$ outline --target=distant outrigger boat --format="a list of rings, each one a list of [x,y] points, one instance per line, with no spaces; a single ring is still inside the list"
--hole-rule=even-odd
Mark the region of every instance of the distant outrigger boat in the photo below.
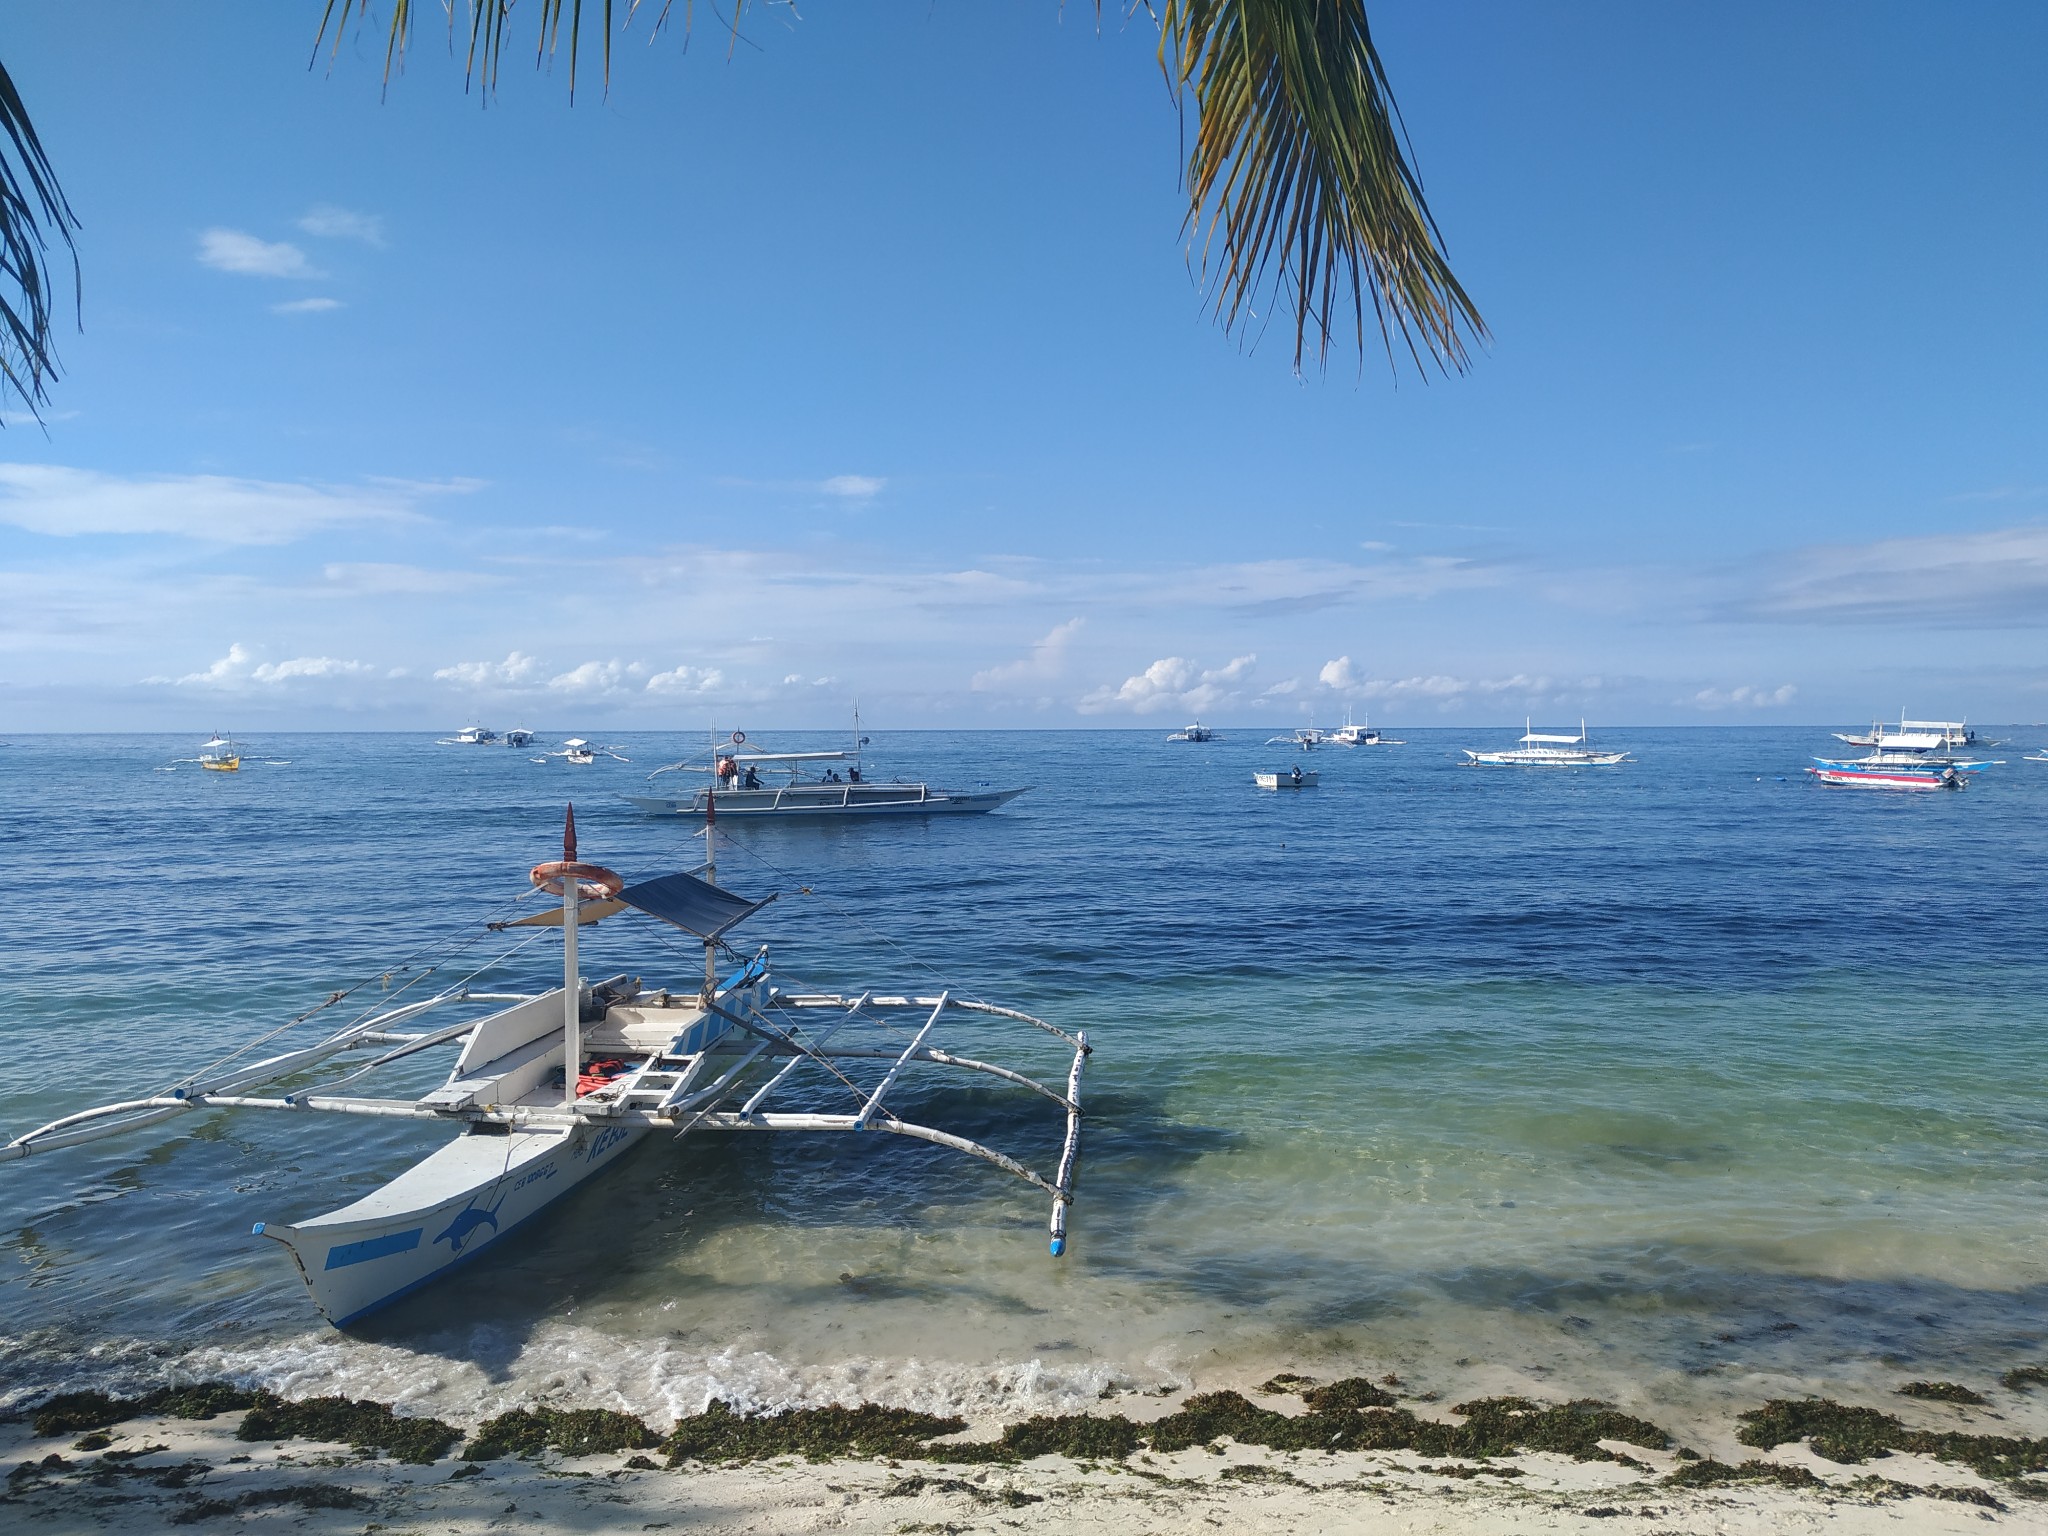
[[[1313,750],[1327,739],[1326,734],[1314,727],[1312,723],[1285,735],[1268,738],[1267,745],[1291,745],[1301,751]]]
[[[1208,743],[1225,739],[1197,720],[1189,726],[1168,735],[1165,739],[1170,743]]]
[[[495,732],[478,724],[461,729],[454,736],[440,739],[436,744],[451,745],[494,745],[500,740]]]
[[[1595,749],[1589,746],[1586,724],[1583,719],[1578,736],[1535,733],[1530,722],[1525,720],[1525,733],[1517,749],[1484,752],[1463,748],[1470,766],[1551,767],[1613,766],[1630,760],[1626,752]]]
[[[942,992],[935,996],[786,993],[773,984],[765,946],[722,982],[715,969],[724,934],[763,906],[716,885],[714,867],[627,884],[609,869],[577,861],[573,811],[566,822],[562,860],[534,866],[530,883],[564,902],[493,929],[560,928],[564,938],[563,986],[538,994],[472,992],[466,984],[362,1018],[310,1045],[239,1066],[218,1065],[157,1095],[70,1114],[0,1146],[1,1162],[163,1123],[196,1110],[248,1109],[405,1119],[460,1127],[458,1136],[374,1192],[326,1215],[253,1229],[286,1248],[318,1311],[341,1328],[494,1249],[510,1231],[594,1174],[610,1169],[649,1132],[737,1131],[888,1132],[946,1147],[988,1162],[1051,1196],[1050,1253],[1064,1254],[1079,1150],[1079,1087],[1088,1040],[1018,1011]],[[1051,1100],[1066,1124],[1055,1177],[1047,1178],[976,1140],[899,1118],[885,1102],[907,1069],[927,1065],[992,1076]],[[702,989],[649,991],[624,974],[591,985],[578,973],[578,929],[629,909],[686,932],[704,944]],[[1012,1069],[939,1049],[941,1025],[1032,1029],[1058,1043],[1065,1091]],[[445,1083],[416,1099],[367,1097],[338,1091],[384,1066],[440,1046],[461,1048]],[[806,1063],[827,1100],[854,1090],[853,1112],[764,1109]],[[489,1011],[422,1033],[408,1027],[433,1008],[495,1004]],[[307,1083],[304,1074],[331,1062],[345,1069],[324,1083]],[[863,1066],[880,1070],[872,1084],[855,1084]],[[251,1094],[262,1084],[284,1084],[269,1097]]]
[[[197,760],[202,769],[220,772],[238,772],[241,765],[241,752],[230,737],[218,734],[201,746]]]
[[[508,748],[523,749],[530,745],[535,735],[532,731],[522,727],[517,727],[507,731],[502,739]]]
[[[1977,733],[1962,721],[1920,721],[1904,719],[1903,715],[1895,728],[1888,722],[1876,722],[1867,734],[1833,733],[1845,744],[1879,750],[1917,753],[1950,752],[1980,744]],[[1982,746],[1994,746],[1996,742],[1983,742]]]
[[[1368,722],[1352,723],[1347,712],[1346,724],[1329,733],[1327,740],[1347,747],[1391,745],[1403,745],[1404,741],[1387,738],[1380,732],[1370,727]]]
[[[705,759],[686,760],[655,770],[648,778],[678,772],[706,775],[711,783],[677,797],[625,796],[630,803],[651,814],[705,818],[715,801],[717,815],[738,817],[829,818],[979,814],[991,812],[1026,792],[1028,788],[959,790],[936,788],[921,781],[874,781],[863,776],[862,751],[867,742],[856,724],[855,746],[847,751],[763,752],[748,746],[745,732],[737,731]],[[844,773],[835,765],[848,764]]]

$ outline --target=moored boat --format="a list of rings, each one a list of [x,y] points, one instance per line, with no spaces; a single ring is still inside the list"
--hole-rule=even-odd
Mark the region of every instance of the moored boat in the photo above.
[[[1955,766],[1921,769],[1866,766],[1853,763],[1831,763],[1816,759],[1816,765],[1805,770],[1818,782],[1827,786],[1892,791],[1926,791],[1964,788],[1968,782],[1966,774]]]
[[[1088,1039],[1018,1011],[943,990],[937,996],[789,991],[775,982],[765,946],[721,981],[717,961],[727,933],[768,904],[719,887],[714,866],[630,883],[606,868],[578,861],[572,812],[564,830],[563,859],[534,866],[529,883],[562,905],[488,926],[527,943],[549,927],[563,934],[562,985],[539,993],[484,993],[459,980],[409,1002],[387,995],[363,1015],[309,1043],[252,1061],[250,1051],[284,1032],[273,1031],[159,1094],[66,1115],[0,1146],[3,1162],[167,1123],[193,1111],[252,1110],[415,1121],[455,1129],[458,1135],[378,1189],[327,1214],[253,1228],[286,1250],[318,1311],[343,1327],[492,1252],[511,1231],[660,1131],[662,1140],[703,1131],[887,1132],[963,1152],[1024,1181],[1051,1198],[1050,1252],[1064,1254],[1078,1162],[1081,1079]],[[1056,1172],[1049,1177],[971,1137],[900,1118],[888,1099],[908,1073],[934,1069],[988,1075],[1052,1101],[1063,1120]],[[704,979],[650,992],[624,973],[592,984],[579,971],[580,932],[610,917],[646,919],[702,942]],[[415,1099],[345,1091],[379,1069],[434,1049],[460,1051],[444,1083]],[[1031,1040],[1065,1075],[1047,1082],[980,1058],[997,1034]],[[478,973],[466,939],[443,958],[467,977]],[[400,988],[426,992],[439,964],[417,966]],[[461,1014],[453,1023],[421,1029],[417,1022],[436,1008]],[[286,1030],[342,1002],[342,991]]]
[[[497,733],[479,725],[472,725],[462,729],[453,736],[439,739],[437,744],[452,745],[495,745],[499,739]]]
[[[1613,766],[1630,760],[1626,752],[1597,749],[1590,746],[1586,723],[1582,720],[1578,736],[1536,733],[1531,722],[1525,721],[1525,732],[1517,748],[1494,751],[1463,750],[1468,760],[1467,766],[1554,767]]]
[[[1318,787],[1319,772],[1311,770],[1304,770],[1297,765],[1289,771],[1255,771],[1253,777],[1256,786],[1265,789],[1305,789]]]
[[[1168,743],[1208,743],[1225,739],[1217,733],[1204,725],[1198,719],[1190,725],[1165,737]]]
[[[1388,738],[1379,731],[1370,727],[1368,720],[1353,724],[1347,712],[1346,724],[1330,732],[1326,740],[1345,747],[1403,745],[1404,741]]]
[[[241,765],[241,751],[229,736],[216,733],[212,738],[201,746],[197,760],[202,769],[219,772],[238,772]]]
[[[876,780],[865,771],[863,754],[869,740],[856,729],[854,747],[844,751],[767,752],[750,745],[742,730],[704,757],[671,764],[649,774],[650,781],[669,772],[705,777],[705,785],[674,796],[630,795],[624,798],[646,813],[703,819],[714,810],[719,817],[825,819],[982,814],[995,810],[1028,791],[1028,787],[949,789],[914,780]]]

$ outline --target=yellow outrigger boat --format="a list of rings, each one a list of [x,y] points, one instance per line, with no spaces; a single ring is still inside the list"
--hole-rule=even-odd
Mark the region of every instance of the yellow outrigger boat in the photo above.
[[[240,766],[240,754],[232,739],[224,736],[217,735],[202,746],[198,760],[203,769],[224,772],[237,772]]]

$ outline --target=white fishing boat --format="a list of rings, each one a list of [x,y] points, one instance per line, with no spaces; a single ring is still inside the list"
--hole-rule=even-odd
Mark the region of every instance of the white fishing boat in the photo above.
[[[1855,763],[1832,763],[1816,759],[1816,765],[1804,770],[1819,783],[1827,786],[1873,790],[1910,792],[1963,789],[1968,781],[1966,774],[1954,765],[1916,769],[1871,766]]]
[[[1903,714],[1896,726],[1889,722],[1876,722],[1867,734],[1834,733],[1837,739],[1849,745],[1886,751],[1929,752],[1952,752],[1975,746],[1994,746],[1994,742],[1980,742],[1976,732],[1963,721],[1922,721],[1906,719]]]
[[[437,744],[471,746],[496,744],[499,739],[495,732],[478,724],[461,729],[453,736],[439,739]]]
[[[1346,724],[1330,732],[1326,740],[1345,747],[1403,745],[1404,741],[1388,738],[1379,731],[1370,727],[1369,722],[1352,723],[1347,712]]]
[[[786,991],[774,978],[765,946],[720,981],[717,962],[728,931],[766,905],[718,886],[714,867],[629,883],[606,868],[578,861],[572,811],[560,860],[533,867],[530,886],[559,897],[563,905],[488,926],[527,945],[558,929],[563,939],[562,985],[535,994],[476,991],[459,979],[414,1000],[383,999],[376,1008],[306,1044],[278,1049],[280,1038],[349,997],[349,991],[156,1094],[66,1115],[0,1146],[0,1161],[24,1158],[196,1115],[212,1125],[219,1110],[410,1120],[458,1134],[372,1193],[323,1215],[256,1224],[254,1234],[282,1245],[320,1313],[340,1328],[495,1250],[511,1231],[589,1178],[610,1169],[651,1132],[657,1144],[695,1132],[887,1132],[963,1152],[1022,1180],[1051,1198],[1050,1252],[1064,1253],[1080,1143],[1079,1089],[1088,1039],[1018,1011],[956,994]],[[1059,1159],[1051,1178],[974,1139],[899,1116],[909,1078],[933,1071],[993,1078],[1047,1099],[1062,1117],[1047,1140]],[[680,930],[703,944],[703,982],[650,990],[625,973],[592,984],[579,973],[579,931],[603,919],[632,916]],[[443,1084],[416,1098],[374,1096],[358,1085],[378,1070],[438,1048],[459,1053]],[[1031,1041],[1058,1070],[1051,1083],[981,1059],[983,1043],[999,1035]],[[441,965],[426,965],[399,988],[425,992]],[[462,957],[461,972],[472,975],[506,962]],[[329,1140],[318,1166],[340,1166],[346,1156]],[[421,1024],[436,1009],[460,1015],[450,1024]]]
[[[1290,745],[1299,750],[1313,750],[1327,739],[1326,734],[1314,727],[1312,722],[1307,726],[1296,730],[1288,734],[1269,738],[1266,745]]]
[[[1304,770],[1297,765],[1292,770],[1271,772],[1255,771],[1253,777],[1256,786],[1265,789],[1305,789],[1318,787],[1319,772],[1311,770]]]
[[[1170,743],[1208,743],[1225,739],[1217,733],[1197,720],[1189,726],[1168,735],[1165,739]]]
[[[847,751],[766,752],[750,745],[744,732],[735,730],[727,741],[704,757],[664,766],[648,776],[650,780],[673,773],[705,777],[705,784],[674,796],[638,795],[624,797],[648,814],[705,818],[714,804],[718,816],[826,819],[990,813],[1026,792],[1029,786],[1001,789],[979,786],[968,789],[937,788],[921,781],[874,779],[865,771],[863,755],[869,739],[860,735],[856,723],[855,745]]]
[[[1493,751],[1463,750],[1468,760],[1467,766],[1561,767],[1611,766],[1630,760],[1625,751],[1607,751],[1590,747],[1586,725],[1583,719],[1578,736],[1536,733],[1531,723],[1525,720],[1525,733],[1516,749]]]
[[[516,749],[524,749],[532,743],[535,734],[530,730],[521,727],[508,730],[503,737],[504,744],[508,747]]]

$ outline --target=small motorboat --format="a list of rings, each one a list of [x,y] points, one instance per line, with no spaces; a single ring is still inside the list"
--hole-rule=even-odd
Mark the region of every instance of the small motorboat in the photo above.
[[[1317,787],[1320,773],[1301,769],[1297,766],[1290,770],[1271,772],[1255,771],[1253,777],[1256,786],[1265,789],[1304,789]]]
[[[1805,770],[1819,783],[1834,787],[1905,791],[1926,791],[1964,788],[1968,783],[1967,770],[1954,764],[1918,769],[1816,760],[1816,765]]]

